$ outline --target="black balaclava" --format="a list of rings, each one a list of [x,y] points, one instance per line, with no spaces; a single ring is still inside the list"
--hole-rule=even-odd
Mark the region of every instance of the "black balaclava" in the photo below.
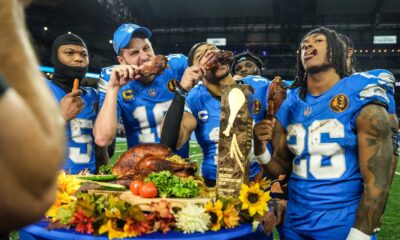
[[[63,45],[78,45],[83,47],[87,49],[85,42],[78,36],[73,34],[65,34],[60,36],[53,42],[52,49],[51,60],[54,66],[54,72],[52,81],[58,86],[68,93],[72,91],[74,79],[78,79],[80,83],[86,74],[88,70],[88,66],[84,67],[74,67],[68,66],[60,62],[58,55],[58,48]]]

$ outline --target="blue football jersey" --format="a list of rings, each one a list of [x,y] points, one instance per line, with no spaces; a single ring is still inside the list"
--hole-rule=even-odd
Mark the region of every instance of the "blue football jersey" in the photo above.
[[[220,119],[221,104],[220,100],[212,96],[211,94],[203,84],[200,83],[190,91],[186,101],[185,111],[191,113],[195,118],[197,122],[197,126],[195,130],[195,134],[198,142],[201,147],[203,152],[202,171],[202,176],[207,179],[216,180],[217,168],[218,150]],[[266,107],[266,97],[269,81],[264,78],[256,76],[249,76],[244,79],[242,79],[244,83],[252,86],[255,90],[253,104],[258,106],[253,108],[253,118],[258,122],[265,115]],[[253,178],[261,169],[258,163],[254,161],[251,161],[250,168],[250,178]]]
[[[364,106],[373,102],[388,105],[390,91],[387,83],[371,75],[361,74],[355,74],[340,81],[326,92],[317,97],[308,95],[305,101],[299,98],[299,88],[291,91],[278,112],[277,118],[287,132],[287,145],[295,157],[293,161],[293,170],[289,183],[289,199],[310,209],[331,209],[353,204],[358,204],[363,190],[363,179],[360,172],[358,158],[357,130],[355,124],[357,117]]]
[[[396,112],[396,104],[394,98],[394,92],[395,78],[391,72],[384,69],[376,69],[365,72],[359,73],[354,73],[357,74],[372,75],[377,77],[382,80],[387,82],[388,83],[388,87],[390,87],[390,92],[391,90],[392,94],[388,94],[389,99],[388,112],[390,114],[395,114]]]
[[[184,55],[178,54],[167,55],[168,63],[168,68],[161,74],[154,79],[151,84],[147,85],[139,81],[131,81],[120,89],[117,102],[117,106],[118,120],[121,116],[124,126],[128,144],[128,148],[132,147],[141,143],[159,143],[160,139],[160,129],[162,121],[175,95],[175,86],[180,80],[187,66],[187,59]],[[102,69],[99,82],[99,89],[101,93],[100,99],[101,105],[104,101],[108,82],[112,71],[112,67]],[[183,157],[188,157],[188,151],[189,147],[187,143],[185,147],[181,148],[177,153]]]
[[[96,89],[86,87],[82,87],[80,88],[83,92],[81,96],[83,100],[84,104],[83,110],[73,119],[67,121],[66,128],[67,157],[64,163],[63,169],[67,172],[75,174],[84,169],[89,169],[91,173],[94,173],[96,167],[95,158],[95,146],[93,132],[93,127],[98,111],[99,95]],[[59,103],[66,94],[66,92],[49,80],[48,85]]]

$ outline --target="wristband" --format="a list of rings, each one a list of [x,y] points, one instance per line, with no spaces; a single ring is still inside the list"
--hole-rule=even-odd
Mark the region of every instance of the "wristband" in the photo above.
[[[176,93],[177,93],[183,97],[185,98],[188,94],[188,93],[178,82],[176,89]]]
[[[371,238],[372,237],[368,235],[355,228],[352,227],[346,239],[347,240],[370,240]]]
[[[268,149],[266,149],[264,153],[258,156],[255,156],[256,159],[259,164],[264,165],[268,164],[270,162],[271,158],[271,157],[270,153]]]

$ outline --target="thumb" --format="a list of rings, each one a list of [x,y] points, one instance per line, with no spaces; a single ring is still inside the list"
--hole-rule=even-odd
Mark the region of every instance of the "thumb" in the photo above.
[[[66,94],[70,97],[75,97],[79,96],[83,93],[82,90],[75,90],[71,92],[72,93]]]

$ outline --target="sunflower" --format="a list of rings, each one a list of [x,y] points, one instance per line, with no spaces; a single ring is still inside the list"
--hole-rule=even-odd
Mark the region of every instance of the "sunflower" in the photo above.
[[[268,191],[267,192],[263,192],[260,188],[258,183],[254,184],[249,187],[245,184],[242,184],[242,187],[240,192],[240,196],[239,198],[242,203],[242,209],[249,209],[249,212],[250,216],[254,216],[256,212],[257,213],[262,216],[264,212],[264,211],[268,211],[268,207],[267,204],[268,202],[271,198]]]
[[[125,221],[118,219],[108,219],[104,224],[100,226],[99,230],[99,234],[102,234],[108,232],[108,237],[109,239],[120,238],[124,238],[128,237],[128,232],[125,232],[124,228],[125,224]]]
[[[220,200],[217,200],[214,205],[211,200],[206,204],[205,208],[205,212],[209,214],[211,218],[211,226],[210,230],[215,231],[216,231],[220,230],[223,214],[222,210],[223,204]]]
[[[235,208],[233,204],[228,204],[226,208],[223,213],[223,222],[225,227],[228,228],[233,228],[239,225],[239,214],[237,210]]]

